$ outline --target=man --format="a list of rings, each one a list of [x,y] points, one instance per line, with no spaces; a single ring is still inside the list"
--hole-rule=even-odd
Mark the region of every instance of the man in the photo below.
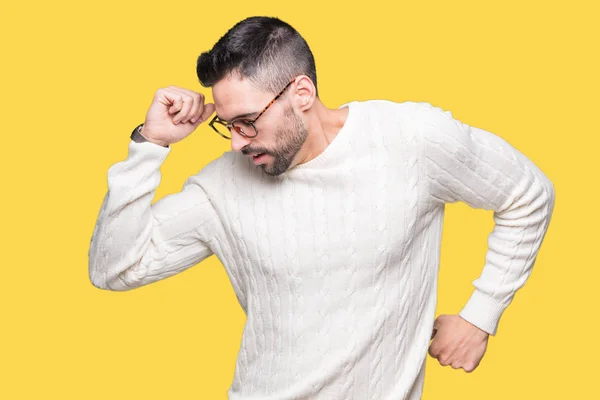
[[[197,75],[203,87],[211,87],[215,104],[205,103],[203,94],[175,86],[158,89],[143,124],[134,130],[127,159],[112,166],[108,172],[108,188],[91,241],[89,272],[92,285],[107,290],[129,290],[172,276],[215,254],[221,260],[247,318],[233,381],[228,393],[230,399],[361,399],[412,400],[421,398],[427,351],[441,363],[470,372],[477,367],[485,351],[489,335],[495,335],[501,315],[530,274],[554,209],[554,189],[551,182],[531,161],[499,136],[456,120],[449,112],[425,102],[354,101],[335,109],[327,108],[318,97],[315,63],[307,43],[290,25],[276,18],[253,17],[237,23],[212,48],[197,59]],[[494,212],[495,226],[489,237],[486,262],[469,301],[458,315],[443,315],[435,319],[437,283],[444,204],[459,201]],[[151,204],[161,177],[159,169],[172,147],[217,112],[208,124],[232,144],[232,148],[186,181],[182,190]]]

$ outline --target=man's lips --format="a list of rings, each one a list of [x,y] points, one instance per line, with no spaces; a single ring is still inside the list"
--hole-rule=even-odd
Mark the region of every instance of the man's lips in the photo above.
[[[252,157],[256,157],[267,153],[251,153],[253,154],[248,154],[248,156]]]
[[[263,159],[264,161],[264,155],[265,157],[267,153],[256,153],[252,155],[251,154],[252,159],[255,164],[259,164]]]

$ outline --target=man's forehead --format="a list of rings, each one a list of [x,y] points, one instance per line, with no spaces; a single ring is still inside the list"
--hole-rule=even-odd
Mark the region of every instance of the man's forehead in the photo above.
[[[246,79],[242,79],[236,74],[231,74],[216,83],[212,88],[213,98],[217,116],[221,119],[227,121],[240,116],[248,117],[252,114],[258,114],[259,110],[256,108],[260,106],[264,94],[254,86]]]

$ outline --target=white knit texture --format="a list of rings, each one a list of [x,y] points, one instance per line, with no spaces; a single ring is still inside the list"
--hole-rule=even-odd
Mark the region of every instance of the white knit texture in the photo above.
[[[481,276],[473,282],[475,291],[459,315],[492,335],[496,334],[499,318],[530,275],[554,208],[554,189],[550,180],[531,161],[502,138],[454,119],[450,113],[423,101],[398,103],[381,100],[348,103],[348,120],[323,153],[275,178],[267,175],[242,153],[227,152],[187,179],[182,190],[151,204],[160,180],[160,166],[172,148],[130,141],[127,159],[113,165],[108,172],[108,189],[91,240],[89,255],[89,277],[95,287],[111,290],[129,290],[172,276],[215,254],[223,264],[238,300],[247,316],[233,380],[228,392],[229,400],[294,400],[307,399],[346,400],[416,400],[421,398],[427,351],[435,317],[438,272],[444,204],[461,200],[473,207],[494,210],[495,227],[488,237],[489,248]]]

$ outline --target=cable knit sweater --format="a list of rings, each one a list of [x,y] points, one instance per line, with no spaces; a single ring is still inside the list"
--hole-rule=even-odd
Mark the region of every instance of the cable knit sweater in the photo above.
[[[108,188],[91,239],[89,254],[89,278],[95,287],[116,291],[129,290],[175,275],[214,254],[222,262],[240,304],[247,316],[233,380],[228,392],[229,400],[290,400],[294,399],[359,400],[415,400],[421,398],[427,351],[435,317],[440,247],[445,204],[461,201],[474,208],[493,210],[495,225],[488,237],[488,249],[481,275],[473,282],[474,290],[459,316],[495,336],[501,315],[530,274],[550,220],[554,204],[554,186],[536,165],[501,137],[458,121],[450,112],[425,102],[350,101],[348,118],[336,137],[319,156],[276,177],[269,176],[239,152],[226,152],[186,180],[181,192],[170,194],[152,204],[160,178],[160,166],[172,149],[154,144],[129,141],[128,156],[108,169]]]

